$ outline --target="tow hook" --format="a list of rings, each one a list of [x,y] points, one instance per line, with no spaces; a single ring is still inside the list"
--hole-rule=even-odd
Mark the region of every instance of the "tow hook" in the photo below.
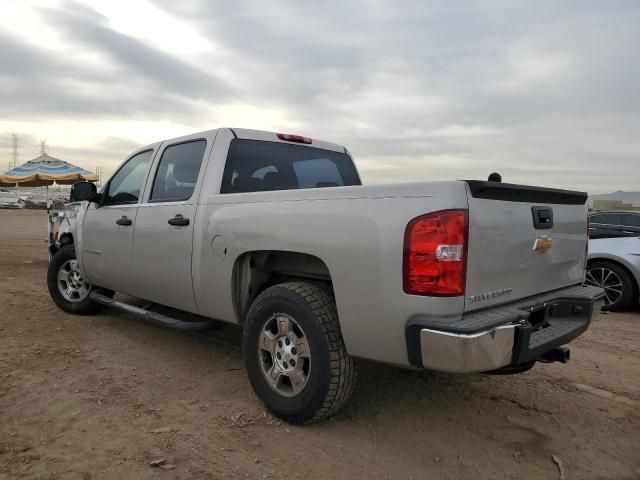
[[[560,346],[553,349],[543,355],[540,359],[540,361],[547,363],[559,362],[563,363],[567,363],[570,359],[570,349],[564,346]]]

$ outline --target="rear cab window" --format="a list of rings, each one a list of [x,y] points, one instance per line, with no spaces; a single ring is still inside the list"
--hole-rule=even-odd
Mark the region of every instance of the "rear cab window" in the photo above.
[[[231,142],[222,181],[221,193],[234,193],[346,186],[360,185],[361,183],[352,160],[348,154],[313,147],[266,141],[242,139],[235,139]]]

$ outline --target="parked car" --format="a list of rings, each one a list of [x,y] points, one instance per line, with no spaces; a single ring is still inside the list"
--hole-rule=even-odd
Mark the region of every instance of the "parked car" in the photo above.
[[[602,287],[605,293],[604,309],[613,311],[625,309],[633,304],[637,304],[639,299],[640,273],[640,235],[635,237],[617,238],[607,238],[590,240],[589,245],[588,265],[585,280],[586,285]]]
[[[70,313],[90,314],[103,304],[182,331],[210,329],[212,320],[193,322],[182,320],[182,311],[243,326],[244,364],[254,391],[275,416],[293,423],[307,423],[332,415],[349,399],[357,380],[357,357],[408,368],[425,368],[456,373],[479,372],[521,373],[540,361],[568,361],[569,349],[561,347],[585,331],[602,304],[603,289],[582,286],[586,264],[587,218],[586,193],[476,180],[364,186],[346,147],[295,135],[224,128],[150,144],[131,154],[98,194],[93,184],[79,183],[72,188],[71,198],[82,201],[68,232],[61,235],[48,271],[48,287],[54,303]],[[141,308],[112,296],[115,291],[178,310],[172,315]]]
[[[14,193],[10,191],[0,191],[0,208],[9,209],[15,209],[22,208],[19,197]]]
[[[25,200],[25,204],[26,208],[33,209],[47,209],[47,199],[46,195],[38,194],[30,194]]]
[[[589,237],[592,239],[630,236],[640,236],[640,212],[613,211],[590,213]]]

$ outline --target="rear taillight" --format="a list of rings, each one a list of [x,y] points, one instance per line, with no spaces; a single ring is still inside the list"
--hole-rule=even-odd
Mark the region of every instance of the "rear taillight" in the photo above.
[[[409,294],[439,296],[454,296],[463,295],[465,290],[465,281],[468,231],[467,210],[446,210],[432,213],[415,218],[406,227],[404,243],[403,279],[404,291]]]
[[[308,144],[312,144],[312,139],[298,135],[286,134],[282,133],[278,133],[277,136],[280,140],[298,143]]]

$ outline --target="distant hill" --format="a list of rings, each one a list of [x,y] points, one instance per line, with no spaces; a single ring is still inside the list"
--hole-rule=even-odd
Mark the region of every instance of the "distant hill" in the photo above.
[[[591,195],[588,197],[593,200],[610,200],[621,201],[627,203],[640,204],[640,192],[636,191],[618,191],[610,193]]]
[[[629,192],[621,191],[611,192],[613,193],[589,195],[589,208],[597,210],[640,210],[640,192],[635,191]]]

